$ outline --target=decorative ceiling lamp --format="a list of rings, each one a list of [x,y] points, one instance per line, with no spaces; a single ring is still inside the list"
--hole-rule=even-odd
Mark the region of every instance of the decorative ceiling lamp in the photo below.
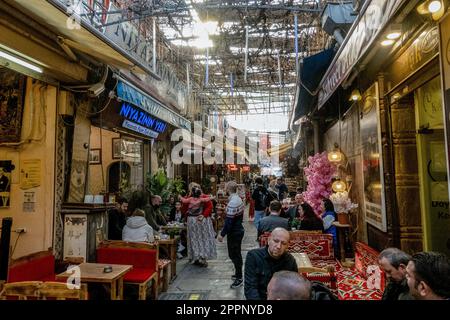
[[[346,183],[338,178],[338,180],[334,181],[332,185],[332,190],[335,192],[342,192],[346,191],[347,187]]]
[[[354,89],[351,94],[349,100],[350,101],[354,101],[354,102],[362,100],[362,96],[359,90],[360,89]]]
[[[328,160],[333,163],[336,163],[341,162],[342,158],[342,154],[339,149],[339,146],[336,142],[334,145],[334,150],[328,153]]]
[[[434,21],[438,20],[444,15],[445,11],[445,5],[439,0],[427,0],[420,4],[417,8],[418,13],[421,14],[431,14]]]

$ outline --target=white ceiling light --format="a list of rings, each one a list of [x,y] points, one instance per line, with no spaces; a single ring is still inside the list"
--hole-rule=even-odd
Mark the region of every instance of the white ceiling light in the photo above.
[[[393,44],[394,44],[395,41],[391,39],[388,39],[381,42],[382,47],[383,46],[389,46]]]
[[[442,5],[441,1],[431,1],[428,6],[428,10],[432,13],[436,13],[437,12],[441,9]]]
[[[394,40],[400,38],[401,34],[401,32],[392,32],[390,33],[385,37],[390,40]]]
[[[1,50],[0,51],[0,57],[4,58],[12,62],[20,65],[34,71],[39,73],[43,73],[43,69],[26,61]]]

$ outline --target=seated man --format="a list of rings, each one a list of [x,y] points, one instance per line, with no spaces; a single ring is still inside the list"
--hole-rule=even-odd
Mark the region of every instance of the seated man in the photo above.
[[[287,230],[289,229],[288,219],[280,217],[281,208],[281,204],[277,199],[271,202],[269,207],[270,211],[270,215],[267,216],[260,220],[258,227],[258,231],[257,236],[259,240],[260,235],[266,232],[272,232],[275,228],[279,227],[283,228]]]
[[[338,300],[329,289],[323,284],[315,281],[311,282],[297,272],[289,271],[279,271],[274,274],[268,285],[267,292],[267,299],[270,300]]]
[[[409,293],[409,289],[406,278],[406,267],[411,258],[411,256],[404,252],[396,248],[387,248],[381,252],[378,258],[378,262],[382,270],[385,272],[388,283],[383,294],[382,300],[411,300],[411,297]]]
[[[441,253],[433,252],[421,252],[413,255],[406,268],[406,277],[410,292],[413,297],[418,300],[450,300],[450,259]]]
[[[288,231],[282,228],[275,228],[272,232],[268,240],[268,246],[252,250],[247,253],[245,264],[245,281],[244,285],[245,297],[250,300],[267,300],[267,286],[274,272],[285,270],[298,272],[298,268],[295,259],[291,254],[287,252],[290,236]]]
[[[125,227],[126,222],[128,203],[127,199],[123,197],[118,197],[115,204],[115,208],[110,210],[108,213],[108,240],[122,240],[122,232],[124,225]]]

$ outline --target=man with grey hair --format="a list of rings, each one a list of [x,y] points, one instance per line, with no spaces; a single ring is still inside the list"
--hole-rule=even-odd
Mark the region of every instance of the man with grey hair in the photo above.
[[[289,271],[280,271],[275,273],[274,273],[268,285],[267,290],[267,300],[311,300],[311,283],[297,272]]]
[[[385,272],[388,283],[383,294],[382,300],[412,300],[411,295],[410,295],[406,277],[406,267],[411,259],[411,256],[397,248],[387,248],[381,252],[378,258],[378,262],[382,270]]]

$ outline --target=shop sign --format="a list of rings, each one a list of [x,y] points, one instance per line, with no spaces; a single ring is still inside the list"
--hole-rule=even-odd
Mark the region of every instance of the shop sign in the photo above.
[[[250,170],[250,166],[243,166],[242,168],[242,172],[249,172]]]
[[[407,49],[400,56],[391,66],[388,71],[387,80],[391,81],[391,87],[395,87],[401,82],[427,63],[439,53],[439,32],[437,26],[435,26],[427,29],[419,35]]]
[[[318,100],[318,108],[320,109],[342,82],[350,73],[355,65],[368,49],[383,28],[393,16],[403,0],[374,0],[367,1],[366,10],[361,14],[361,18],[355,22],[346,39],[338,52],[331,65],[328,69],[321,82]]]
[[[238,171],[238,167],[234,164],[228,164],[227,166],[229,171]]]
[[[180,116],[173,111],[167,108],[150,96],[144,93],[128,84],[124,82],[119,80],[117,86],[117,93],[118,97],[122,100],[132,104],[148,113],[165,121],[171,124],[176,127],[190,129],[191,125],[190,121]]]
[[[66,11],[69,16],[68,22],[72,28],[80,28],[80,20],[99,31],[112,43],[122,48],[126,56],[138,63],[149,73],[155,73],[162,79],[151,84],[157,89],[160,95],[170,99],[181,109],[185,108],[187,103],[186,100],[187,92],[186,85],[178,79],[177,75],[170,67],[163,64],[159,61],[153,66],[154,59],[153,54],[153,40],[148,34],[144,35],[133,22],[129,20],[127,10],[122,9],[108,0],[48,0],[57,3],[59,7],[67,8]],[[145,81],[151,81],[148,77]]]
[[[123,124],[122,122],[122,127],[126,128],[144,135],[149,137],[151,138],[155,138],[155,140],[158,136],[158,133],[154,131],[139,125],[130,121],[126,120],[124,120]]]
[[[118,22],[126,17],[116,13],[114,14],[107,14],[106,21],[106,27],[104,27],[104,35],[114,43],[121,47],[143,65],[152,68],[153,52],[152,54],[153,43],[152,39],[149,40],[143,37],[136,27],[130,22]],[[120,10],[115,6],[112,3],[108,11],[112,12]]]
[[[146,113],[135,108],[126,103],[123,103],[120,110],[119,114],[123,117],[129,120],[125,120],[131,123],[131,121],[149,129],[162,133],[166,130],[167,126],[163,121],[160,121],[152,117]]]

